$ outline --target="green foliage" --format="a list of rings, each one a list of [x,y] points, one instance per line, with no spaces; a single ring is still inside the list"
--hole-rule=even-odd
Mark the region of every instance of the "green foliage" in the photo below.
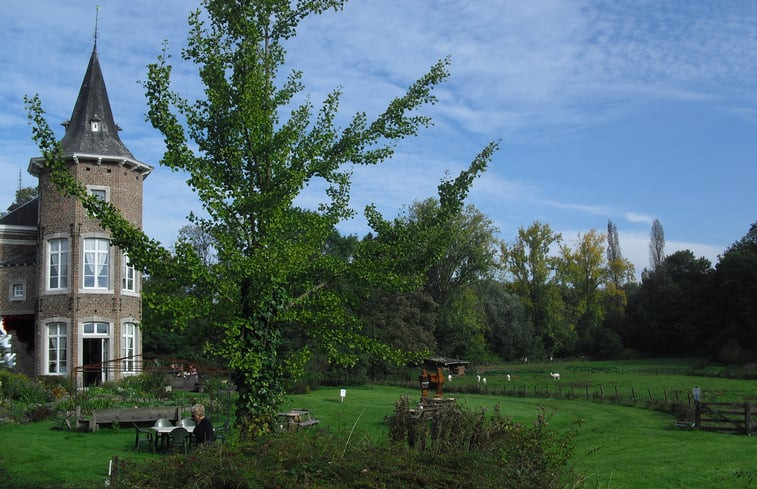
[[[488,327],[485,333],[487,346],[490,352],[502,361],[510,361],[539,352],[541,343],[534,332],[532,324],[526,320],[524,306],[517,296],[508,291],[507,284],[492,280],[478,282],[476,286],[481,308],[485,316]]]
[[[502,414],[499,406],[495,406],[494,413],[490,415],[483,410],[477,412],[453,402],[427,406],[425,410],[411,409],[409,401],[406,397],[396,402],[394,412],[388,419],[391,440],[397,443],[405,444],[432,459],[445,454],[458,454],[465,464],[469,457],[476,459],[476,466],[491,467],[486,476],[479,478],[473,475],[473,470],[462,472],[473,478],[480,487],[499,487],[495,481],[508,480],[508,488],[555,488],[577,483],[577,479],[567,467],[573,448],[571,433],[557,433],[546,430],[547,414],[543,407],[532,429],[516,423]]]
[[[551,229],[549,225],[536,221],[527,228],[519,227],[517,239],[512,243],[502,245],[501,252],[506,271],[511,280],[512,291],[521,299],[525,308],[526,318],[532,325],[539,340],[548,352],[560,353],[569,352],[573,332],[565,319],[566,313],[566,306],[555,281],[555,275],[558,265],[558,260],[550,254],[551,247],[560,245],[563,237]]]
[[[42,403],[51,402],[54,398],[52,393],[43,382],[37,380],[33,380],[22,374],[18,374],[5,370],[0,370],[0,398],[28,404],[35,403]]]
[[[187,487],[206,488],[283,488],[306,487],[350,488],[359,487],[448,488],[499,488],[506,479],[508,489],[580,487],[580,479],[568,468],[567,463],[571,450],[569,435],[556,435],[545,429],[543,419],[538,420],[534,428],[525,428],[498,414],[491,416],[469,413],[449,414],[464,425],[463,436],[453,435],[454,429],[446,430],[446,443],[434,452],[409,449],[405,443],[376,442],[366,438],[328,432],[282,432],[235,444],[204,447],[188,456],[172,456],[137,466],[127,463],[122,475],[110,486],[117,488],[161,487],[166,489]]]
[[[717,329],[721,329],[720,319],[709,318],[702,308],[711,301],[704,293],[710,273],[710,262],[703,258],[697,259],[691,251],[683,250],[672,254],[665,258],[661,265],[654,270],[645,272],[638,292],[630,298],[627,313],[627,326],[624,330],[624,343],[645,352],[680,354],[699,350],[704,339],[699,333],[706,327],[713,328],[715,324],[708,325],[703,323],[706,319],[717,320]]]
[[[295,105],[303,89],[301,72],[279,73],[285,65],[285,47],[306,17],[341,8],[344,2],[329,0],[293,3],[288,0],[242,3],[229,0],[204,0],[205,15],[198,11],[190,16],[188,42],[180,57],[196,66],[203,86],[203,100],[189,101],[172,90],[168,49],[149,68],[145,85],[149,122],[163,134],[167,150],[160,164],[188,173],[188,183],[200,199],[207,217],[190,216],[190,221],[214,247],[215,260],[208,260],[192,240],[180,240],[171,254],[122,218],[114,207],[92,197],[75,181],[60,156],[60,148],[48,126],[38,98],[26,98],[34,133],[54,182],[64,195],[76,197],[111,233],[111,243],[127,251],[132,264],[161,280],[155,293],[144,293],[144,300],[156,318],[169,318],[171,327],[181,329],[202,318],[214,334],[204,348],[232,371],[238,394],[237,418],[244,424],[264,426],[283,397],[290,374],[301,372],[313,349],[320,351],[334,364],[352,366],[365,352],[386,362],[402,363],[407,356],[362,334],[341,285],[345,281],[408,291],[419,284],[427,269],[448,247],[438,230],[458,216],[473,180],[484,171],[498,143],[489,143],[455,179],[443,179],[438,187],[440,204],[431,223],[410,228],[404,221],[387,222],[372,206],[364,210],[377,238],[360,246],[349,261],[324,252],[335,225],[355,213],[349,206],[350,176],[354,165],[376,165],[393,156],[395,144],[432,123],[417,111],[436,100],[433,91],[448,75],[449,59],[439,60],[373,120],[358,112],[342,127],[337,126],[340,90],[328,94],[317,112],[310,101]],[[293,202],[304,188],[318,185],[327,188],[316,211],[298,209]],[[307,344],[298,350],[287,350],[285,333],[299,327]]]

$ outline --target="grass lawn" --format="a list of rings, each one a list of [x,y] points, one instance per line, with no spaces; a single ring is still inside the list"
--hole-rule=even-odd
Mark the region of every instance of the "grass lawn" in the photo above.
[[[503,412],[520,422],[533,423],[541,405],[551,413],[550,427],[559,430],[577,429],[574,463],[576,468],[588,478],[588,487],[620,489],[707,488],[714,489],[757,488],[757,438],[744,436],[680,430],[674,427],[675,421],[670,415],[644,408],[577,400],[535,399],[474,394],[457,396],[457,400],[473,408],[492,408],[499,403]],[[323,422],[318,426],[348,433],[356,426],[351,440],[356,441],[363,437],[386,437],[383,416],[392,411],[394,401],[403,395],[415,400],[419,394],[418,390],[390,387],[348,388],[344,402],[340,402],[338,388],[320,389],[308,394],[291,396],[288,407],[307,407]]]
[[[533,385],[554,389],[555,383],[548,375],[550,370],[560,370],[562,389],[596,385],[658,389],[689,391],[693,385],[700,385],[710,400],[756,399],[757,381],[685,375],[687,362],[676,360],[652,362],[578,362],[558,364],[512,365],[478,370],[489,379],[483,393],[455,393],[448,395],[475,409],[490,409],[499,404],[503,412],[519,422],[533,423],[542,405],[550,412],[549,426],[556,430],[577,429],[573,462],[578,471],[586,476],[588,489],[702,488],[715,489],[757,488],[757,437],[679,430],[674,427],[675,419],[670,415],[643,407],[577,400],[507,396],[495,394],[503,389],[505,375],[511,372],[512,384]],[[0,453],[0,488],[38,488],[101,487],[107,473],[108,461],[114,456],[139,460],[163,456],[149,453],[134,453],[134,428],[104,429],[94,433],[85,433],[50,430],[54,423],[48,421],[24,425],[0,423],[0,437],[3,441]],[[417,387],[360,386],[346,388],[346,397],[341,401],[339,387],[322,388],[306,394],[289,396],[282,409],[294,407],[308,408],[322,422],[314,429],[327,429],[344,434],[349,443],[359,443],[362,438],[385,439],[387,435],[384,417],[392,412],[396,400],[405,395],[414,400],[420,396]],[[453,379],[453,384],[478,386],[474,373]]]
[[[0,488],[7,489],[44,487],[53,488],[78,487],[102,487],[108,473],[108,461],[115,455],[137,459],[160,456],[142,451],[138,454],[134,451],[135,429],[122,428],[117,430],[105,429],[93,433],[85,432],[51,430],[53,423],[48,420],[24,425],[4,423],[0,425],[0,437],[3,441],[3,447],[0,451]]]

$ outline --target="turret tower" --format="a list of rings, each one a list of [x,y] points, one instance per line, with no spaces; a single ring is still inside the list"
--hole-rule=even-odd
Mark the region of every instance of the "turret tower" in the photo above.
[[[42,157],[30,159],[29,172],[39,178],[39,186],[35,321],[36,373],[43,375],[74,375],[79,385],[90,385],[137,372],[140,364],[134,358],[142,352],[139,325],[141,318],[141,280],[124,252],[111,244],[108,232],[101,228],[98,221],[89,217],[75,197],[63,197],[51,182]],[[119,138],[119,128],[114,121],[95,45],[70,120],[64,123],[66,130],[61,142],[63,157],[75,179],[94,195],[113,204],[129,222],[141,228],[143,183],[153,167],[136,160]]]

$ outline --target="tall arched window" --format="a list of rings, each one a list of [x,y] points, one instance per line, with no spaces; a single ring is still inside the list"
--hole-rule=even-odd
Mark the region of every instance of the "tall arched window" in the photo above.
[[[48,289],[64,289],[68,287],[68,240],[65,238],[57,238],[48,240]]]
[[[53,375],[63,375],[68,373],[68,338],[67,325],[62,322],[47,323],[47,341],[48,345],[47,356],[47,368],[46,373]]]
[[[109,283],[110,243],[108,239],[102,238],[88,238],[84,240],[83,288],[105,289],[109,289]]]
[[[125,322],[122,327],[121,349],[122,365],[122,372],[127,374],[132,373],[136,373],[137,369],[137,362],[136,355],[138,355],[137,347],[138,347],[137,337],[138,333],[138,329],[136,323],[130,322]]]
[[[121,286],[123,291],[129,291],[133,292],[136,291],[136,280],[135,282],[136,273],[135,268],[129,262],[128,254],[124,252],[122,258],[122,271],[121,278],[122,282]]]

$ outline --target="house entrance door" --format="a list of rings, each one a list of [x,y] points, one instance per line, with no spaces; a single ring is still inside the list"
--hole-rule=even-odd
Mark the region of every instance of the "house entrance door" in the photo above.
[[[85,338],[83,341],[83,365],[85,366],[84,377],[84,386],[97,385],[108,380],[108,371],[107,367],[109,346],[109,338]]]

